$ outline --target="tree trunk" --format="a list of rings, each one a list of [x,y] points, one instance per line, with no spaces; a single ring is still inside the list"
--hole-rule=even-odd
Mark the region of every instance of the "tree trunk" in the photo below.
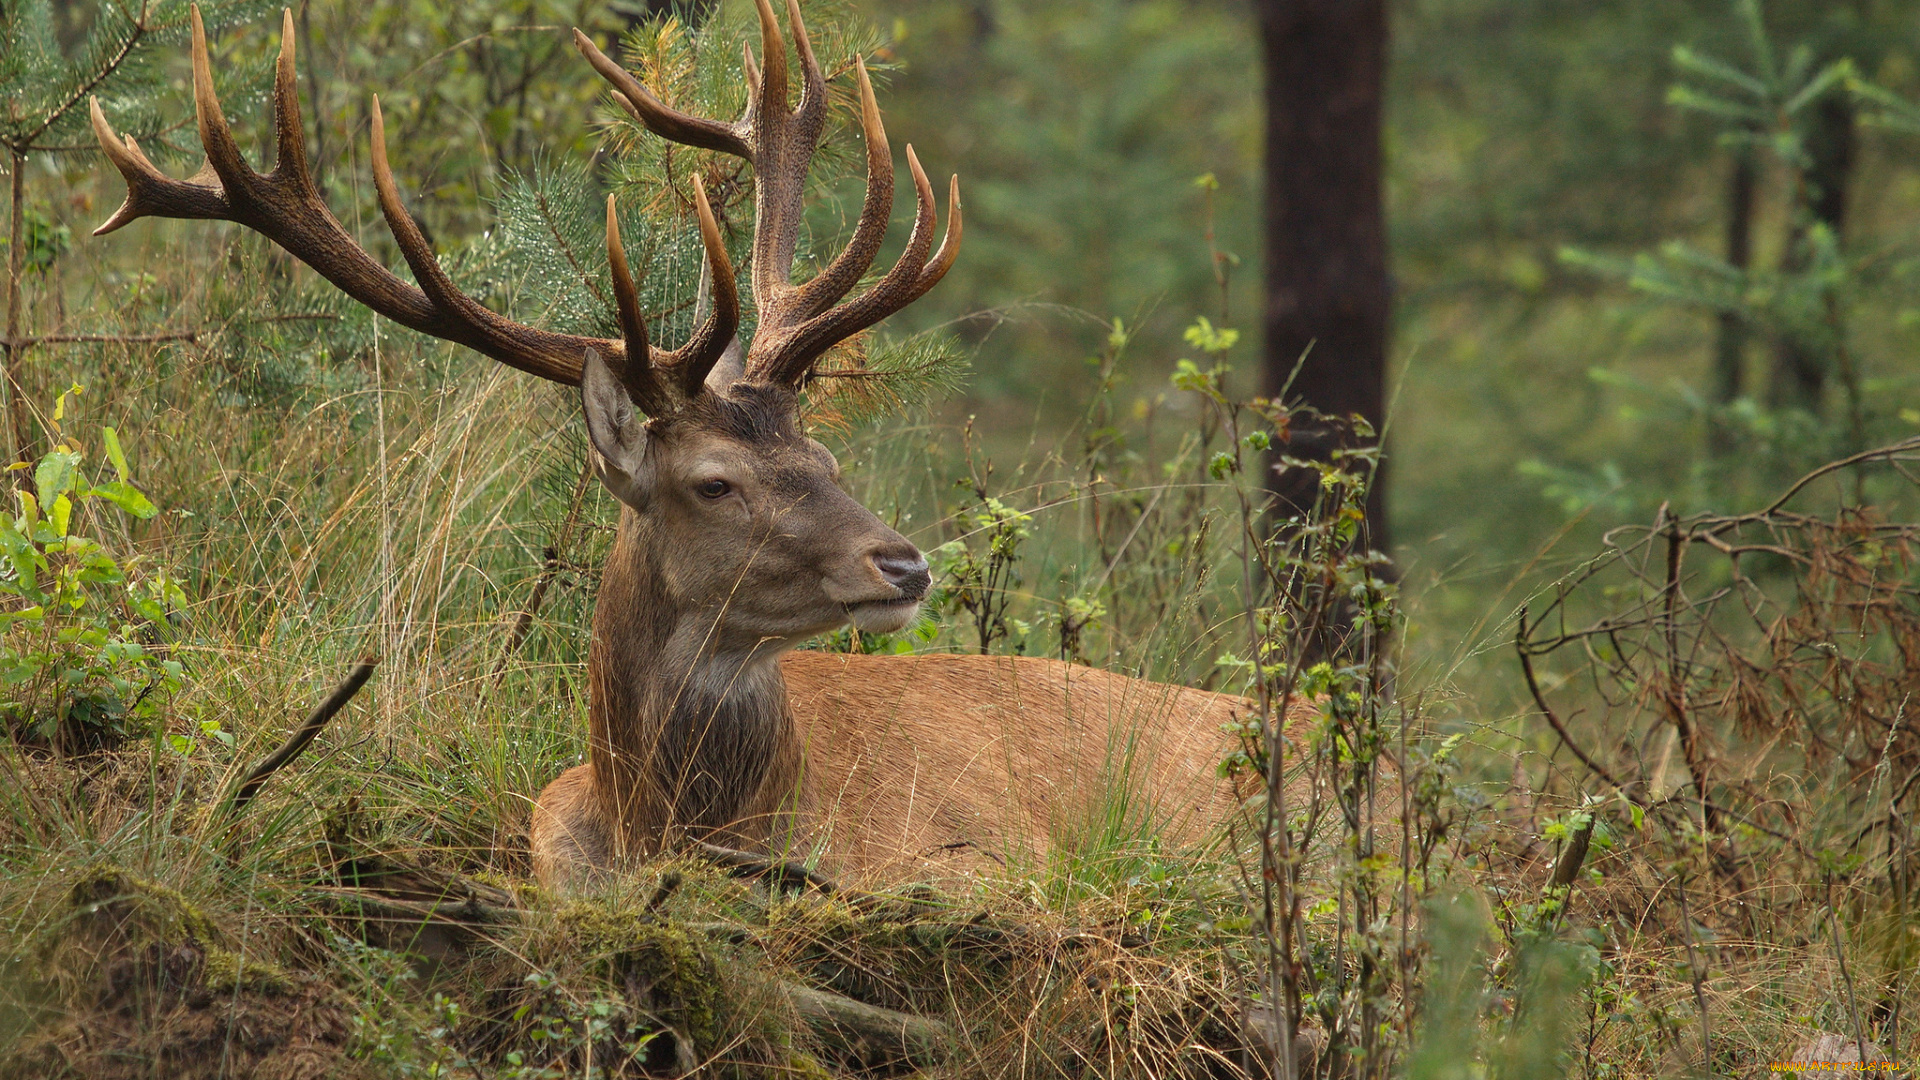
[[[1757,171],[1753,153],[1744,149],[1737,151],[1727,190],[1725,247],[1727,264],[1744,273],[1750,266],[1752,231],[1757,185]],[[1749,335],[1747,322],[1742,312],[1724,311],[1719,315],[1715,348],[1713,402],[1724,409],[1738,399],[1744,391],[1745,351]],[[1723,456],[1732,450],[1732,439],[1722,415],[1712,418],[1709,430],[1709,449],[1716,456]]]
[[[1806,152],[1810,160],[1800,180],[1798,204],[1794,210],[1787,250],[1781,268],[1789,274],[1805,270],[1811,263],[1809,231],[1817,224],[1825,224],[1838,242],[1843,235],[1847,206],[1847,190],[1856,160],[1855,110],[1842,95],[1832,94],[1817,105],[1807,134]],[[1820,413],[1831,361],[1812,343],[1786,333],[1776,344],[1768,397],[1774,407],[1797,407]]]
[[[5,369],[0,371],[0,393],[5,395],[11,441],[9,461],[31,461],[30,433],[22,384],[24,357],[28,347],[22,328],[23,302],[25,190],[24,173],[27,155],[16,149],[11,154],[10,244],[8,266],[8,288],[5,321]]]
[[[1266,261],[1264,393],[1302,402],[1331,417],[1360,414],[1379,431],[1384,420],[1386,351],[1390,305],[1382,192],[1382,110],[1387,31],[1385,0],[1255,0],[1266,69],[1265,232]],[[1338,446],[1335,426],[1308,423],[1296,426],[1285,454],[1324,460]],[[1318,491],[1317,478],[1300,469],[1268,476],[1274,490],[1291,507],[1305,509]],[[1387,550],[1384,469],[1370,492],[1368,509],[1372,547]]]

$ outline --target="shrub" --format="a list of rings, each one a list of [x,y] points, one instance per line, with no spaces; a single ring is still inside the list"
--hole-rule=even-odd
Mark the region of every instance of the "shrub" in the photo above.
[[[123,559],[77,529],[109,510],[145,520],[156,516],[156,507],[129,479],[129,466],[113,427],[102,428],[100,440],[114,479],[96,483],[89,478],[80,444],[62,435],[59,426],[75,388],[57,399],[53,415],[55,445],[32,467],[32,482],[18,487],[19,515],[0,519],[0,655],[0,711],[17,737],[61,750],[101,748],[155,730],[153,720],[184,676],[181,663],[167,654],[174,619],[187,601],[176,580],[133,557]],[[192,743],[176,741],[175,749],[186,750]]]

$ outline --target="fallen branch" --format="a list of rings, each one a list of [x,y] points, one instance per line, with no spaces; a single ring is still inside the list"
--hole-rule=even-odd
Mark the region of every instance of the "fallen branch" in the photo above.
[[[454,901],[433,902],[413,901],[380,895],[366,890],[339,887],[315,886],[312,890],[327,901],[326,905],[341,914],[349,914],[365,920],[393,923],[413,923],[436,922],[469,925],[515,925],[521,920],[518,909],[486,903],[471,895]]]
[[[299,755],[338,711],[351,700],[371,677],[380,657],[370,655],[363,658],[336,688],[290,736],[280,748],[256,765],[240,783],[227,801],[225,811],[228,815],[236,814],[251,801],[268,778]]]
[[[847,997],[800,986],[785,985],[785,994],[799,1016],[815,1033],[836,1049],[858,1058],[869,1066],[902,1061],[918,1067],[938,1064],[943,1048],[951,1043],[952,1031],[946,1024],[907,1013],[872,1006]]]
[[[696,846],[703,855],[722,866],[737,873],[733,876],[768,877],[785,884],[810,886],[828,895],[838,895],[844,891],[832,879],[796,862],[774,859],[702,841]]]

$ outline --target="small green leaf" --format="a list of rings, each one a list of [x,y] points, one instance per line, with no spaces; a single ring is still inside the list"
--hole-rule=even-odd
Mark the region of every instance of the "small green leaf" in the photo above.
[[[54,531],[57,536],[64,537],[68,535],[73,507],[70,499],[64,493],[55,498],[49,509],[49,518]]]
[[[150,519],[157,515],[157,508],[143,493],[126,481],[117,481],[91,488],[88,495],[101,497],[113,503],[128,513],[140,519]]]
[[[55,450],[43,456],[35,471],[35,488],[42,500],[65,494],[73,488],[81,455],[69,450]]]
[[[130,469],[116,431],[113,427],[103,427],[102,432],[104,447],[120,481],[124,482],[129,479]]]

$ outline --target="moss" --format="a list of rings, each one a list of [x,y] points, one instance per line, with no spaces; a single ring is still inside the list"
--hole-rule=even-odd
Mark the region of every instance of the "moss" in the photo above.
[[[177,891],[130,874],[108,863],[87,868],[69,892],[69,903],[97,937],[114,939],[129,946],[152,944],[207,943],[215,938],[214,922]]]
[[[244,991],[275,995],[289,993],[293,988],[293,980],[285,970],[276,965],[215,946],[205,946],[203,976],[205,988],[218,994]]]
[[[684,928],[637,911],[576,900],[563,906],[554,914],[557,927],[570,954],[585,957],[596,974],[629,993],[642,992],[650,1001],[651,1010],[669,1019],[697,1045],[710,1046],[718,1039],[719,970],[703,939]]]

